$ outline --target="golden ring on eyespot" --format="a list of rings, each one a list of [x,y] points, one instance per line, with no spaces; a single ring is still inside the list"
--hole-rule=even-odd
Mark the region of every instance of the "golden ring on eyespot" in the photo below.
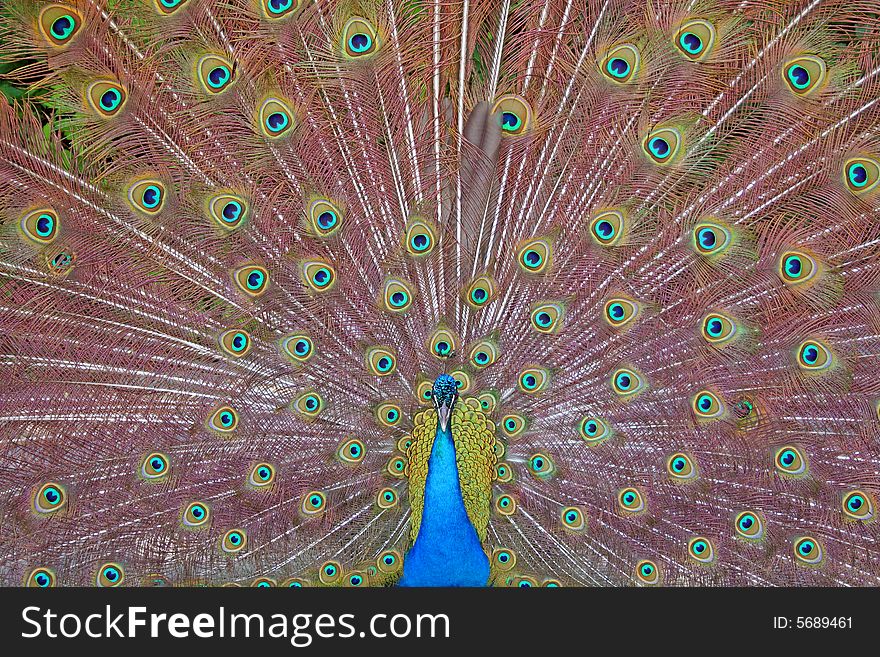
[[[660,572],[657,566],[653,561],[647,560],[641,560],[636,567],[636,574],[638,579],[642,584],[649,585],[655,585],[659,582],[660,576]]]
[[[247,265],[234,270],[233,277],[240,290],[250,296],[256,298],[261,296],[268,290],[269,278],[268,271],[263,267],[259,265]]]
[[[760,540],[764,535],[764,524],[763,520],[759,514],[753,511],[742,511],[736,517],[734,523],[734,528],[737,535],[748,540]]]
[[[561,304],[552,302],[543,302],[532,307],[530,314],[530,321],[533,328],[540,333],[545,334],[551,334],[557,332],[561,326],[564,314],[564,308]]]
[[[229,88],[235,82],[235,67],[226,58],[212,54],[208,54],[201,57],[196,64],[197,79],[205,91],[212,95],[220,94]]]
[[[863,490],[854,490],[845,494],[842,501],[842,507],[845,515],[849,518],[861,521],[868,521],[873,520],[875,512],[875,503],[873,498],[870,494]]]
[[[473,345],[469,354],[469,361],[476,369],[483,369],[492,365],[496,362],[500,354],[497,344],[492,339],[484,339]]]
[[[398,495],[393,488],[386,487],[379,491],[377,495],[377,505],[383,509],[389,509],[397,506],[399,500]]]
[[[220,433],[231,433],[238,427],[239,419],[237,412],[230,406],[220,406],[212,415],[209,419],[208,424],[209,428]]]
[[[688,543],[688,552],[689,556],[700,563],[707,564],[713,562],[715,558],[715,554],[714,547],[711,541],[707,538],[700,536],[691,539]]]
[[[509,413],[502,418],[502,430],[507,437],[514,438],[520,435],[526,429],[526,420],[524,416],[514,413]]]
[[[492,278],[485,274],[476,278],[465,290],[465,300],[472,308],[477,309],[483,308],[495,298],[496,292],[495,283]]]
[[[337,233],[342,225],[344,217],[341,209],[338,204],[327,198],[318,198],[311,201],[307,211],[307,215],[311,229],[316,236],[324,238],[329,237]]]
[[[281,348],[285,355],[297,363],[303,363],[310,359],[315,353],[315,348],[313,340],[307,335],[300,333],[286,336],[280,341]]]
[[[246,331],[239,329],[228,329],[220,334],[218,341],[221,348],[227,354],[236,358],[241,358],[248,354],[253,346],[250,334]]]
[[[507,94],[498,98],[492,107],[491,114],[500,127],[502,136],[519,136],[524,134],[531,128],[533,121],[531,105],[523,97],[513,94]]]
[[[603,315],[606,322],[614,328],[621,328],[634,320],[637,316],[639,312],[639,305],[633,301],[624,297],[614,297],[605,302]]]
[[[65,5],[53,4],[42,10],[39,16],[38,22],[41,31],[49,43],[57,48],[66,47],[81,28],[83,24],[82,16],[74,9]]]
[[[780,258],[778,268],[778,272],[783,281],[788,284],[797,285],[805,283],[813,279],[819,270],[816,260],[807,254],[801,251],[791,250],[783,253]]]
[[[606,78],[617,84],[624,84],[630,82],[637,73],[640,65],[640,54],[638,48],[632,44],[625,43],[614,46],[605,54],[600,63],[600,70]]]
[[[583,508],[575,506],[569,506],[562,509],[560,513],[560,518],[565,529],[574,532],[583,532],[587,527],[587,521],[586,514]]]
[[[345,24],[342,31],[342,50],[343,56],[349,59],[355,59],[370,56],[376,53],[380,46],[380,41],[374,27],[364,17],[353,16]]]
[[[211,514],[208,505],[202,502],[191,502],[185,508],[182,515],[182,521],[185,526],[192,528],[201,527],[207,524],[210,519]]]
[[[552,248],[548,238],[540,238],[528,241],[521,245],[518,251],[517,258],[517,263],[522,271],[532,274],[538,274],[543,273],[549,268],[552,254]]]
[[[412,256],[418,258],[428,255],[434,250],[437,242],[437,233],[433,226],[423,219],[419,217],[414,217],[410,219],[405,235],[405,247],[408,253]]]
[[[381,302],[384,309],[389,312],[396,313],[404,313],[410,308],[414,300],[414,293],[412,288],[409,283],[399,279],[390,278],[386,281],[383,289],[383,293]]]
[[[96,577],[96,585],[99,587],[117,587],[121,585],[125,578],[124,569],[118,563],[108,562],[99,567]]]
[[[376,417],[378,422],[385,426],[396,426],[402,418],[400,406],[396,404],[387,402],[379,405],[376,409]]]
[[[343,572],[341,565],[335,561],[327,561],[319,568],[319,579],[321,583],[327,585],[334,584],[342,578]]]
[[[20,224],[21,230],[28,239],[38,244],[44,245],[52,243],[56,238],[60,229],[60,219],[58,215],[54,210],[48,208],[44,208],[29,212],[22,217]]]
[[[709,390],[701,390],[693,397],[691,402],[692,410],[699,419],[716,419],[720,417],[724,414],[724,407],[719,398],[715,393]]]
[[[511,570],[515,567],[517,560],[516,553],[512,550],[505,548],[494,548],[491,558],[491,561],[494,568],[502,572],[507,572]]]
[[[376,563],[378,568],[381,572],[388,574],[394,573],[400,570],[403,564],[403,560],[399,552],[395,550],[387,550],[378,556]]]
[[[250,586],[257,588],[269,588],[274,587],[278,584],[274,579],[266,577],[259,577],[252,582]]]
[[[260,488],[269,486],[273,483],[276,475],[276,470],[271,464],[265,463],[260,463],[255,466],[252,469],[247,482],[252,486]]]
[[[107,80],[98,80],[91,83],[86,90],[85,96],[90,107],[102,118],[109,118],[114,116],[122,110],[126,103],[128,96],[126,89],[122,85],[115,81]]]
[[[167,193],[165,184],[161,180],[150,178],[135,181],[128,189],[127,196],[130,205],[137,210],[149,216],[156,216],[161,212],[165,205]]]
[[[325,403],[321,395],[313,391],[309,391],[302,394],[291,403],[291,409],[296,412],[307,418],[315,418],[325,409]]]
[[[821,563],[824,557],[824,553],[821,543],[811,536],[804,536],[795,539],[793,546],[794,553],[798,562],[806,565],[815,566]]]
[[[581,436],[588,445],[595,446],[600,444],[606,440],[611,436],[611,432],[610,428],[605,421],[599,418],[590,416],[583,419],[579,424],[579,429]]]
[[[880,161],[874,158],[866,156],[860,156],[846,161],[844,165],[844,181],[848,189],[856,195],[863,195],[877,188],[880,178]]]
[[[406,458],[401,455],[397,455],[391,457],[386,466],[386,472],[394,478],[405,478],[407,474],[407,467],[408,463]]]
[[[55,573],[52,569],[44,567],[37,567],[30,571],[25,582],[25,586],[31,588],[50,588],[57,586],[57,579]]]
[[[646,506],[644,498],[639,490],[633,487],[627,487],[620,491],[617,496],[619,508],[623,511],[630,514],[636,514],[645,510]]]
[[[264,100],[259,109],[258,114],[258,123],[261,133],[266,137],[270,139],[279,139],[289,133],[295,126],[295,122],[293,112],[288,103],[280,98],[275,97],[271,97]]]
[[[623,234],[625,226],[625,219],[624,214],[621,210],[615,209],[605,209],[594,214],[590,221],[589,228],[592,239],[599,245],[605,247],[613,246],[619,242]]]
[[[681,481],[695,479],[698,474],[696,465],[692,459],[686,454],[682,452],[677,452],[667,459],[666,469],[670,476]]]
[[[534,394],[542,392],[548,387],[550,380],[550,373],[546,368],[538,367],[529,367],[521,372],[517,378],[519,390],[527,394]]]
[[[362,462],[366,453],[366,448],[363,441],[357,438],[350,438],[343,441],[337,450],[337,458],[342,462],[348,465],[356,465]]]
[[[301,511],[308,516],[313,516],[321,514],[325,512],[327,507],[327,499],[325,494],[320,491],[310,491],[303,496],[301,507]]]
[[[812,55],[802,55],[784,63],[781,70],[782,77],[789,90],[797,96],[807,96],[818,90],[822,85],[826,77],[826,65],[823,59]]]
[[[47,514],[56,512],[65,507],[68,501],[66,490],[64,486],[55,482],[48,482],[41,485],[34,495],[33,505],[36,512],[43,514]]]
[[[659,165],[664,166],[674,161],[679,152],[682,142],[682,136],[680,132],[677,128],[668,127],[656,129],[650,132],[645,138],[642,144],[643,151],[653,162]]]
[[[335,286],[337,279],[337,274],[336,270],[330,263],[323,260],[315,259],[306,259],[301,264],[301,272],[302,278],[306,285],[311,291],[320,293],[329,291]]]
[[[396,355],[388,347],[380,346],[370,348],[366,351],[365,358],[366,369],[370,374],[381,377],[389,376],[395,372],[397,363]]]
[[[247,546],[247,536],[243,529],[230,529],[225,533],[221,539],[221,549],[225,552],[233,554],[240,552]]]
[[[166,477],[170,470],[170,463],[169,459],[166,455],[159,452],[153,452],[146,457],[142,463],[140,473],[145,479],[154,480]]]
[[[432,356],[441,360],[447,359],[456,354],[457,348],[458,340],[454,333],[445,327],[440,327],[433,333],[428,342],[428,349]]]
[[[716,39],[716,32],[714,26],[708,21],[700,19],[693,19],[684,23],[674,34],[673,43],[680,53],[689,60],[696,62],[705,60],[711,52]]]

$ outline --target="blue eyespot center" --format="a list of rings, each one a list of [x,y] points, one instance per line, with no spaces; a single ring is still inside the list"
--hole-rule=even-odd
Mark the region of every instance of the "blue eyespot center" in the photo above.
[[[717,319],[712,319],[708,322],[707,329],[709,334],[713,337],[719,337],[721,334],[723,329],[723,325],[721,321]]]
[[[649,147],[652,153],[658,158],[662,159],[668,156],[670,152],[670,147],[667,141],[660,137],[654,137],[649,143]]]
[[[850,166],[849,173],[849,179],[852,184],[857,187],[862,187],[868,182],[868,174],[866,168],[860,164],[854,164]]]
[[[47,214],[41,214],[38,218],[36,224],[36,229],[39,236],[46,237],[52,233],[55,224],[53,217]]]
[[[424,250],[428,247],[429,243],[429,239],[427,235],[422,233],[420,233],[413,236],[411,243],[414,249],[418,251]]]
[[[321,228],[325,230],[328,230],[334,226],[337,222],[337,218],[335,213],[331,211],[323,211],[318,217],[318,223]]]
[[[853,511],[857,511],[862,507],[864,502],[862,497],[858,495],[854,495],[849,499],[848,504],[848,508]]]
[[[261,287],[265,279],[265,277],[263,273],[257,270],[250,272],[247,278],[247,284],[249,288],[253,290],[258,289]]]
[[[537,317],[538,324],[543,327],[547,327],[551,324],[552,320],[551,316],[545,312],[540,312]]]
[[[285,11],[289,9],[292,5],[293,0],[268,0],[268,6],[270,11],[277,14]]]
[[[786,271],[790,276],[794,278],[799,277],[802,271],[803,267],[800,257],[796,256],[791,256],[786,259],[785,267]]]
[[[601,238],[607,240],[613,237],[615,231],[614,227],[612,223],[606,220],[601,220],[596,226],[596,230]]]
[[[717,242],[717,238],[714,231],[710,228],[705,228],[700,230],[698,238],[701,245],[702,246],[707,249],[714,247]]]
[[[799,65],[792,65],[788,71],[788,77],[792,84],[798,89],[803,89],[810,85],[810,75],[807,69]]]
[[[362,53],[368,50],[372,44],[372,39],[368,34],[362,33],[355,33],[349,39],[349,46],[352,52],[358,53]]]
[[[75,26],[75,21],[73,17],[69,15],[65,15],[60,17],[54,21],[51,27],[51,31],[54,36],[59,39],[64,39],[70,36]]]
[[[242,207],[237,201],[230,201],[223,207],[222,215],[224,220],[231,223],[238,219],[242,211]]]
[[[225,65],[221,65],[214,68],[209,72],[208,79],[209,84],[214,88],[220,88],[229,81],[231,74],[229,70]]]
[[[518,115],[512,112],[502,112],[501,119],[501,125],[503,130],[508,132],[515,131],[522,125],[522,121]]]
[[[286,128],[289,123],[289,118],[284,112],[274,112],[267,117],[266,122],[267,128],[272,132],[279,132]]]
[[[621,78],[626,77],[630,70],[630,64],[624,59],[615,57],[609,60],[606,67],[608,72],[613,76],[617,78]]]
[[[143,205],[149,209],[153,209],[159,205],[161,201],[162,193],[158,187],[154,185],[150,185],[143,193],[142,198]]]
[[[165,466],[164,462],[158,458],[153,458],[150,463],[152,469],[156,472],[160,472],[164,470]]]
[[[405,304],[406,300],[406,295],[402,292],[398,291],[391,294],[391,300],[392,304],[399,307]]]
[[[109,111],[116,109],[121,101],[121,95],[117,89],[109,89],[101,96],[100,103],[101,107],[106,110]]]
[[[696,35],[690,32],[686,32],[680,36],[680,44],[686,51],[692,54],[698,54],[703,48],[702,40]]]
[[[119,577],[119,571],[115,568],[109,567],[104,570],[103,574],[106,580],[112,582],[116,581]]]

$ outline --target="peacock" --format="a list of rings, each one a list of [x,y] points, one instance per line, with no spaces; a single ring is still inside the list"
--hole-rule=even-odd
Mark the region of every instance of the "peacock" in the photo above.
[[[880,2],[831,0],[65,0],[3,0],[0,19],[0,580],[5,586],[880,586],[880,46]]]

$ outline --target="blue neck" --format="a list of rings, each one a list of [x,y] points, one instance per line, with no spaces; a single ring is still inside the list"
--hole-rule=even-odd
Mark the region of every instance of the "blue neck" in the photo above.
[[[450,429],[442,431],[439,425],[429,460],[423,513],[418,535],[414,544],[406,556],[400,586],[486,586],[489,575],[489,562],[474,528],[467,514],[461,493],[454,445]]]

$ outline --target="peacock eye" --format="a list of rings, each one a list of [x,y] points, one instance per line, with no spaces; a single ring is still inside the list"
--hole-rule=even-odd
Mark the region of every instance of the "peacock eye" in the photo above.
[[[376,346],[367,350],[365,358],[365,361],[368,372],[374,375],[382,377],[390,375],[395,371],[397,361],[396,356],[388,347]]]
[[[466,291],[466,300],[473,308],[477,309],[485,307],[494,297],[495,293],[495,284],[493,280],[486,275],[482,275],[474,280],[468,287]]]
[[[323,513],[326,509],[327,504],[326,499],[326,495],[320,491],[312,491],[305,494],[301,504],[301,512],[307,516],[314,516]]]
[[[779,273],[784,282],[791,284],[801,284],[813,278],[817,270],[817,266],[815,260],[803,252],[791,251],[783,254],[780,260]]]
[[[618,504],[621,511],[630,514],[637,514],[643,512],[646,507],[644,499],[640,491],[632,487],[621,490],[618,494]]]
[[[191,528],[202,527],[206,525],[210,518],[210,511],[206,504],[199,502],[192,502],[184,509],[182,521],[185,526]]]
[[[405,280],[394,278],[390,278],[385,283],[381,303],[385,310],[394,313],[402,313],[407,311],[413,303],[413,292],[411,286]]]
[[[161,181],[153,179],[146,179],[137,181],[129,187],[127,198],[131,206],[138,211],[150,216],[154,216],[160,213],[164,207],[166,195],[166,190],[165,186]]]
[[[311,291],[318,292],[325,292],[331,289],[335,284],[337,278],[335,268],[328,263],[322,260],[312,259],[306,259],[301,264],[301,274],[306,285]]]
[[[697,469],[693,460],[686,454],[680,452],[672,455],[667,461],[667,473],[675,479],[683,481],[697,478]]]
[[[232,554],[240,552],[244,549],[247,543],[247,537],[245,532],[240,529],[233,529],[226,532],[221,539],[221,549],[225,552]]]
[[[229,433],[235,430],[239,421],[237,412],[231,406],[222,406],[216,410],[208,420],[208,425],[210,429],[222,433]]]
[[[832,366],[834,361],[830,349],[822,343],[816,340],[808,340],[800,344],[797,350],[797,361],[799,366],[804,370],[810,372],[820,372],[828,369]]]
[[[40,567],[31,571],[26,581],[26,586],[34,588],[48,588],[56,586],[56,582],[57,582],[55,574],[50,568]]]
[[[844,496],[842,504],[845,515],[849,518],[861,521],[868,521],[873,519],[874,515],[874,502],[871,496],[867,493],[861,490],[856,490],[848,493]]]
[[[713,47],[716,36],[714,26],[706,20],[694,19],[684,24],[677,32],[673,42],[681,53],[688,59],[692,61],[700,61],[705,59]]]
[[[528,273],[543,273],[549,266],[552,250],[549,240],[546,238],[542,238],[529,241],[521,246],[518,253],[517,260],[519,265],[522,270]]]
[[[310,359],[314,354],[315,350],[313,341],[309,336],[302,334],[296,334],[284,337],[281,341],[281,347],[284,354],[296,363],[302,363]]]
[[[220,334],[218,341],[221,348],[225,353],[236,358],[244,357],[250,351],[252,344],[249,334],[245,331],[238,329],[229,329]]]
[[[530,313],[530,321],[533,328],[538,332],[544,334],[551,334],[556,332],[561,328],[564,314],[564,306],[558,302],[545,301],[547,302],[540,302],[532,306]]]
[[[344,441],[337,449],[336,457],[342,462],[348,465],[356,465],[363,461],[366,451],[364,443],[360,439],[352,438]]]
[[[251,587],[260,588],[270,588],[275,586],[276,584],[275,580],[265,577],[261,577],[256,579],[252,582]]]
[[[495,510],[502,515],[509,516],[515,513],[517,506],[513,497],[509,495],[500,495],[495,502]]]
[[[719,223],[703,221],[694,228],[693,235],[693,245],[695,250],[700,254],[704,256],[718,256],[727,250],[732,242],[732,233],[728,228]]]
[[[50,44],[56,47],[62,47],[67,46],[82,27],[83,22],[79,13],[64,5],[50,5],[41,12],[39,19],[39,27]]]
[[[391,488],[385,488],[380,490],[377,496],[377,505],[383,509],[389,509],[395,507],[398,502],[398,497],[395,491]]]
[[[261,133],[266,137],[272,139],[277,139],[287,135],[294,126],[294,116],[292,111],[288,102],[276,97],[270,97],[263,101],[259,109],[258,116],[258,123]]]
[[[164,15],[171,15],[189,1],[187,0],[156,0],[156,6],[159,12]]]
[[[636,303],[628,299],[621,297],[609,299],[605,304],[604,309],[604,319],[614,328],[621,328],[633,321],[638,315],[640,308]]]
[[[709,539],[702,537],[695,537],[688,542],[688,550],[689,556],[700,563],[708,564],[714,561],[715,556],[713,544]]]
[[[575,532],[583,532],[586,528],[587,524],[586,520],[586,516],[582,509],[574,506],[562,508],[561,514],[561,518],[563,525],[567,530]]]
[[[692,409],[699,420],[711,420],[720,418],[724,413],[724,407],[716,394],[708,390],[704,390],[697,393],[692,400]]]
[[[660,577],[660,572],[657,566],[653,561],[647,560],[641,560],[636,567],[636,575],[640,583],[646,585],[655,585],[659,583]]]
[[[266,487],[273,483],[276,475],[275,467],[267,463],[259,463],[252,469],[247,482],[252,486],[259,488]]]
[[[620,368],[613,373],[612,378],[612,389],[619,395],[623,397],[629,397],[641,391],[644,387],[644,383],[641,377],[634,370],[627,368]]]
[[[597,213],[592,217],[589,227],[592,239],[600,246],[609,247],[614,245],[619,242],[623,234],[625,223],[624,213],[620,210],[612,209],[608,209]]]
[[[793,547],[794,553],[798,563],[810,566],[816,566],[820,564],[824,556],[822,547],[818,540],[810,536],[806,536],[795,539]]]
[[[210,54],[204,56],[198,61],[196,69],[198,79],[204,90],[213,95],[221,93],[229,88],[234,81],[232,64],[224,58],[217,55]]]
[[[158,452],[155,452],[148,455],[142,463],[140,471],[141,475],[146,479],[151,480],[159,479],[167,476],[169,471],[169,460],[166,455]]]
[[[102,587],[116,587],[122,584],[124,580],[124,570],[119,564],[113,563],[108,563],[101,566],[98,570],[96,581],[97,586]]]
[[[60,222],[58,214],[54,210],[48,209],[41,209],[26,214],[21,220],[20,225],[22,231],[27,238],[39,244],[49,244],[54,241],[58,234],[60,227]]]
[[[67,503],[67,496],[65,488],[59,484],[54,482],[50,482],[42,485],[37,491],[34,497],[33,507],[36,512],[42,514],[54,513],[63,508]]]
[[[353,17],[348,20],[343,29],[343,55],[350,59],[360,58],[366,56],[374,54],[377,50],[379,45],[376,32],[372,25],[365,19],[358,17]]]
[[[291,409],[295,412],[299,413],[304,418],[308,420],[317,417],[323,411],[325,404],[323,399],[317,392],[306,392],[294,400],[291,404]]]
[[[547,388],[550,380],[550,373],[547,369],[538,367],[530,367],[521,372],[518,378],[519,389],[528,394],[533,394],[541,392]]]
[[[334,235],[341,227],[343,220],[343,215],[342,211],[337,203],[327,198],[319,198],[312,201],[309,206],[307,214],[312,231],[319,237],[325,238]]]
[[[531,128],[532,120],[532,110],[528,102],[522,97],[512,94],[501,96],[493,105],[492,114],[496,119],[501,129],[502,136],[519,136],[525,133]]]
[[[611,49],[605,56],[600,69],[607,79],[619,84],[623,84],[632,80],[639,68],[640,58],[639,50],[634,45],[628,44],[621,44]]]
[[[736,323],[731,317],[715,312],[705,316],[701,324],[701,332],[704,339],[708,342],[714,345],[722,345],[730,340],[735,336],[737,328]]]
[[[510,483],[513,479],[513,470],[509,463],[503,462],[499,462],[496,466],[496,479],[501,483]]]
[[[550,457],[543,453],[536,453],[530,457],[528,463],[530,473],[540,479],[549,479],[555,472],[555,467],[553,462]]]
[[[665,165],[672,161],[678,153],[682,140],[681,133],[675,128],[662,128],[653,131],[647,135],[642,145],[644,151],[655,164]]]
[[[328,585],[334,584],[340,580],[343,572],[340,564],[334,561],[327,561],[319,568],[319,579],[323,584]]]
[[[875,159],[864,156],[848,160],[844,166],[846,184],[850,191],[859,195],[866,193],[876,188],[880,179],[880,163]]]
[[[503,431],[508,438],[515,438],[525,431],[526,425],[526,419],[521,415],[513,413],[505,415],[502,419],[502,427]]]
[[[515,566],[517,561],[517,557],[514,551],[504,548],[496,548],[493,552],[491,559],[492,565],[500,571],[505,572],[512,570]]]
[[[122,108],[127,98],[127,93],[124,87],[117,83],[110,81],[100,80],[92,83],[87,89],[86,96],[89,104],[97,113],[101,118],[109,118],[116,115]]]
[[[247,265],[234,271],[233,277],[238,287],[249,296],[255,298],[261,296],[268,289],[269,277],[266,269],[258,265]]]
[[[756,512],[748,511],[744,511],[737,515],[734,526],[736,534],[740,537],[749,540],[760,540],[764,534],[764,525],[762,519]]]
[[[402,566],[402,560],[400,554],[394,550],[387,550],[379,555],[376,562],[377,568],[383,573],[389,574],[397,572]]]
[[[823,59],[813,56],[805,55],[790,61],[783,66],[783,77],[790,91],[799,96],[808,96],[820,87],[826,76],[826,65]]]
[[[263,10],[267,17],[271,19],[281,19],[295,12],[299,5],[299,0],[262,0]]]
[[[612,431],[606,422],[600,418],[592,417],[585,417],[579,424],[579,429],[581,436],[588,445],[593,446],[598,445],[608,439],[612,435]]]
[[[806,473],[807,469],[807,461],[802,451],[797,447],[788,445],[778,449],[775,455],[774,461],[777,471],[781,474],[794,477],[800,476]]]
[[[427,255],[433,250],[436,243],[436,233],[434,228],[423,219],[418,217],[412,217],[406,231],[405,241],[406,249],[411,256],[418,257],[422,257]]]
[[[407,461],[405,457],[401,456],[393,456],[387,463],[385,471],[394,478],[401,479],[406,476],[407,468]]]

